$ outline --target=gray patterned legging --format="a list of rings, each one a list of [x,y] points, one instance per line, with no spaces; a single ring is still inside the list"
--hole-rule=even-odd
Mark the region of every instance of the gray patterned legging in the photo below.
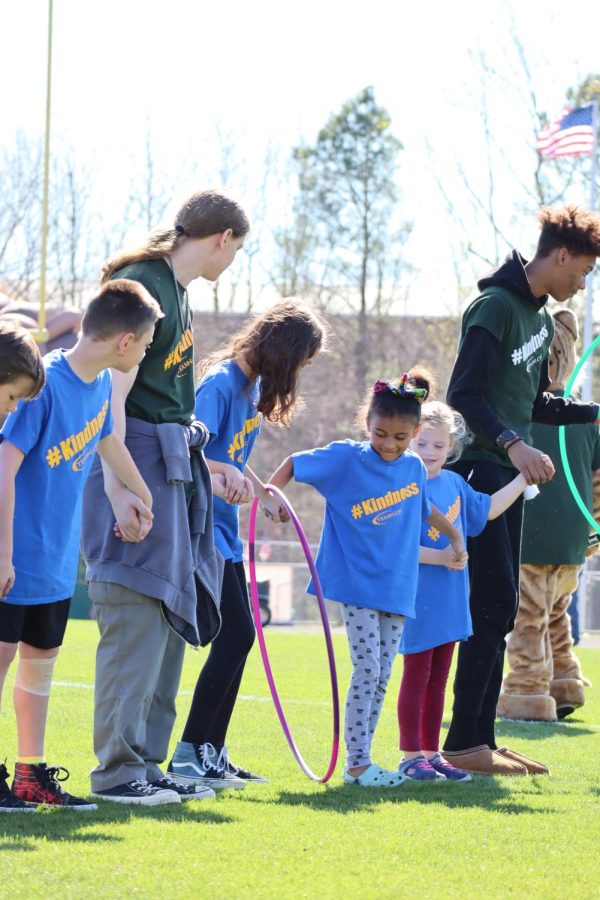
[[[370,750],[372,741],[381,710],[393,663],[397,654],[405,617],[376,610],[342,604],[342,611],[348,639],[353,671],[346,699],[345,718],[345,739],[347,750],[347,768],[371,764]]]

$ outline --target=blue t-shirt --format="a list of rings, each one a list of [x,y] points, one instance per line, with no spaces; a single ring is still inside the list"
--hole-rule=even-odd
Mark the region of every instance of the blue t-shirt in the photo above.
[[[206,425],[210,432],[210,439],[204,454],[209,459],[233,465],[243,472],[260,429],[261,417],[256,408],[259,396],[259,378],[250,386],[249,380],[234,360],[228,359],[216,364],[207,371],[197,389],[195,411],[196,417]],[[239,562],[243,557],[243,544],[239,537],[239,507],[235,504],[230,504],[219,497],[213,497],[215,545],[224,558]]]
[[[426,490],[427,474],[423,461],[409,450],[395,461],[384,461],[368,443],[345,440],[292,456],[295,481],[311,484],[325,498],[326,506],[316,566],[325,596],[331,600],[406,616],[414,616],[421,521],[432,513]],[[306,591],[315,594],[312,579]]]
[[[416,605],[416,617],[405,624],[399,650],[403,654],[417,653],[453,641],[465,640],[473,633],[469,605],[469,581],[467,567],[459,572],[451,571],[445,566],[420,564]],[[489,495],[475,491],[458,474],[444,469],[436,478],[429,480],[427,489],[430,500],[462,534],[464,539],[479,535],[487,523],[491,499]],[[449,543],[448,538],[433,527],[423,523],[420,546],[443,550]]]
[[[83,491],[98,442],[112,432],[113,424],[110,408],[111,388],[111,373],[106,369],[91,383],[84,382],[73,372],[62,350],[56,350],[45,356],[46,384],[39,397],[29,402],[21,401],[15,412],[8,417],[2,429],[1,438],[6,439],[25,454],[15,480],[14,553],[15,583],[4,602],[20,605],[35,605],[63,600],[72,596],[76,582],[78,565]]]

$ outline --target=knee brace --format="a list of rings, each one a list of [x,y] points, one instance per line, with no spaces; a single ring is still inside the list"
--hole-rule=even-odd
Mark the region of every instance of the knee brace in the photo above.
[[[58,652],[54,656],[39,658],[26,658],[19,656],[14,683],[14,687],[39,696],[49,696],[51,688],[52,675]]]

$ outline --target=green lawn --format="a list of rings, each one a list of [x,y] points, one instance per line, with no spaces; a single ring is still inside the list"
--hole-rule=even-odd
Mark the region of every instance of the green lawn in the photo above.
[[[600,894],[596,857],[600,838],[599,811],[600,651],[581,650],[585,672],[599,687],[588,692],[588,705],[568,723],[552,726],[502,723],[498,729],[502,739],[552,767],[551,778],[478,779],[471,784],[409,785],[392,792],[367,790],[342,785],[338,773],[327,786],[313,784],[298,770],[281,733],[269,695],[258,651],[252,652],[228,743],[233,759],[270,777],[271,784],[223,794],[216,800],[148,810],[105,803],[96,813],[48,811],[28,816],[0,816],[0,896],[5,897],[250,897],[467,897],[592,898]],[[72,621],[56,668],[47,743],[47,762],[66,766],[73,773],[66,787],[84,794],[89,790],[87,774],[92,765],[92,690],[96,625],[92,622]],[[271,630],[266,634],[298,744],[309,764],[323,772],[328,758],[331,726],[324,644],[321,634]],[[398,763],[395,697],[401,670],[398,659],[376,741],[376,760],[391,767]],[[0,719],[1,754],[13,772],[15,737],[8,683]],[[187,654],[175,740],[182,724],[203,654]],[[348,673],[344,636],[335,635],[342,696]]]

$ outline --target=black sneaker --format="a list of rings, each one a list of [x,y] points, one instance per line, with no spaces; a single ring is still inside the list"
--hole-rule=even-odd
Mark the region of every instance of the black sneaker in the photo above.
[[[10,790],[7,783],[9,775],[5,764],[0,764],[0,813],[26,812],[28,813],[36,811],[35,805],[29,804],[18,797]]]
[[[195,799],[198,800],[211,799],[216,797],[215,791],[206,785],[192,784],[187,785],[180,783],[166,776],[164,776],[150,783],[153,787],[174,791],[180,796],[181,800]]]
[[[44,804],[73,809],[80,811],[92,811],[97,810],[97,805],[84,799],[73,796],[63,790],[59,783],[68,780],[70,772],[65,768],[60,766],[48,767],[45,763],[35,764],[28,764],[16,762],[15,775],[12,786],[13,793],[19,798],[24,801],[36,804]],[[61,772],[65,774],[60,778]]]
[[[265,784],[269,783],[267,779],[262,776],[253,773],[234,764],[229,758],[226,746],[223,746],[218,754],[217,761],[217,765],[224,768],[226,772],[246,782]]]
[[[174,789],[162,787],[156,783],[152,784],[142,779],[130,781],[109,789],[93,791],[91,796],[104,800],[124,804],[155,806],[173,803],[180,803],[179,793]]]
[[[244,789],[246,784],[242,779],[224,770],[216,761],[216,752],[214,747],[207,743],[200,745],[180,741],[176,746],[175,752],[167,768],[167,772],[176,782],[186,785],[192,784],[208,787],[216,791],[229,788],[238,789]]]

